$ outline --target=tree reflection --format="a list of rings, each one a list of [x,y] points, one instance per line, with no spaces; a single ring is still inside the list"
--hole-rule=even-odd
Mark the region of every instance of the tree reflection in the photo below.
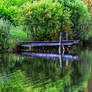
[[[60,63],[58,57],[57,59],[49,58],[33,57],[24,57],[19,55],[11,54],[0,54],[0,92],[36,92],[78,92],[84,89],[84,87],[88,84],[88,80],[91,74],[92,60],[92,52],[87,49],[85,51],[81,51],[80,55],[80,59],[76,60],[69,60],[67,65],[67,61],[66,59],[62,59],[62,68],[60,68]]]

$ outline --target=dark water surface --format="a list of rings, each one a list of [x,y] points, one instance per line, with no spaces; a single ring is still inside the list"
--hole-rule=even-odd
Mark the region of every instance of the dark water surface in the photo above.
[[[0,54],[0,92],[92,92],[92,49],[88,48],[84,49],[73,50],[72,53],[73,54],[64,54],[60,55],[56,54],[45,54],[39,53],[41,54],[35,53],[21,53],[21,55],[17,54],[9,53]]]

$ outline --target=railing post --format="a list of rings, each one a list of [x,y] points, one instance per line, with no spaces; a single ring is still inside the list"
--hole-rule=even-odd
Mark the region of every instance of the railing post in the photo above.
[[[62,32],[60,32],[59,44],[59,54],[61,54],[61,48],[62,36]]]

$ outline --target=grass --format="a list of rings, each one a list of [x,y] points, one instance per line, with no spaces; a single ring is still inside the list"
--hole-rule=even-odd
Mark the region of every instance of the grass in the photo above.
[[[23,39],[28,39],[27,32],[25,31],[24,33],[23,28],[23,26],[18,26],[16,27],[12,26],[10,32],[10,33],[14,38]]]

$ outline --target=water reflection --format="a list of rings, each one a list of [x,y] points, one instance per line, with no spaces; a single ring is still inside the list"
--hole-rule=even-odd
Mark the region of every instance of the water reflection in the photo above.
[[[73,57],[73,55],[65,54],[55,54],[43,53],[39,53],[25,52],[21,52],[21,55],[26,56],[35,57],[48,58],[52,58],[56,59],[54,58],[59,58],[60,66],[62,69],[62,60],[65,60],[66,61],[66,65],[68,65],[69,60],[73,61],[71,60],[77,60],[79,58],[78,55],[74,55]]]
[[[52,57],[47,58],[48,55],[43,54],[43,58],[41,57],[39,57],[37,53],[33,55],[33,53],[31,56],[29,52],[29,55],[28,55],[23,52],[22,54],[23,56],[15,54],[10,54],[8,53],[4,54],[0,54],[0,92],[85,92],[84,89],[87,88],[88,88],[88,81],[91,75],[92,65],[92,52],[87,49],[84,50],[79,52],[78,51],[78,55],[61,55],[55,54],[50,56]],[[58,56],[57,58],[53,57],[51,56]],[[60,58],[62,62],[60,63]],[[41,56],[42,53],[40,53],[40,56]],[[35,56],[36,54],[36,58]],[[78,57],[79,55],[79,59]],[[25,56],[26,55],[28,56]]]

